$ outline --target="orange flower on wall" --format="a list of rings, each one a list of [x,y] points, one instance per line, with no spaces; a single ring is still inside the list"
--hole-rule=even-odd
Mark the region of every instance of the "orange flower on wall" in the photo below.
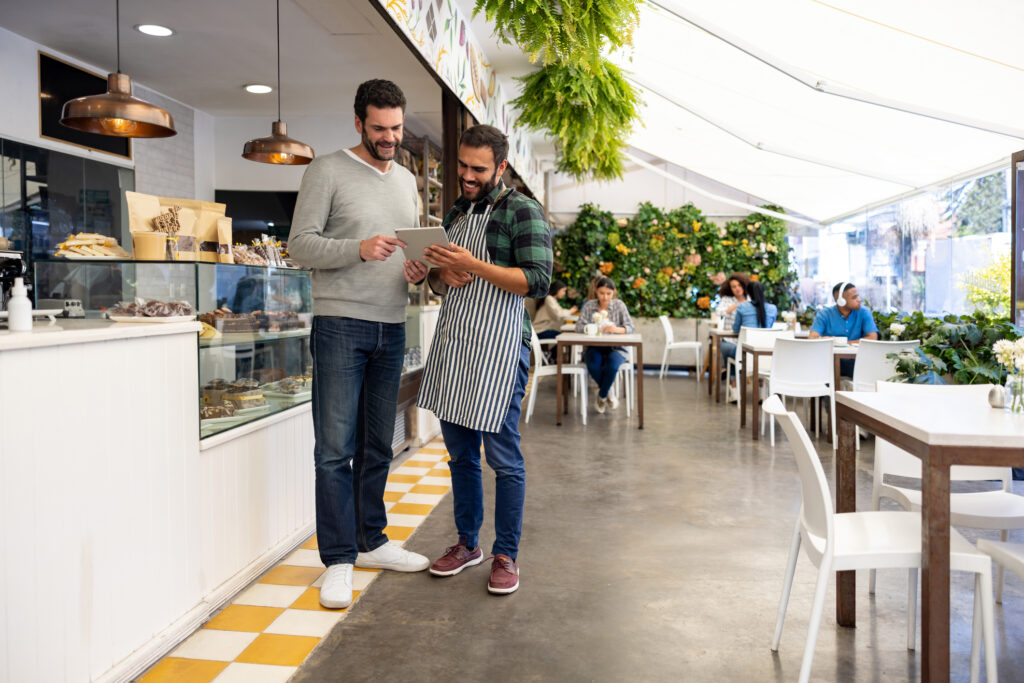
[[[601,262],[599,265],[599,270],[606,275],[610,275],[614,268],[614,263],[610,262]]]
[[[670,267],[664,267],[660,269],[660,272],[668,276],[669,276],[673,275],[675,271]]]
[[[642,289],[645,285],[647,281],[643,278],[637,278],[634,282],[632,286],[633,289]]]
[[[710,308],[711,302],[710,297],[701,297],[697,299],[697,304],[698,308],[706,310]]]
[[[750,275],[750,279],[753,281],[758,281],[760,280],[759,275],[755,273]]]

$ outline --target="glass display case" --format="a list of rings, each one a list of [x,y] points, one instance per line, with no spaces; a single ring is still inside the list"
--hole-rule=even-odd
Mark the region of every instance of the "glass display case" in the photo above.
[[[37,308],[63,308],[63,302],[70,298],[81,300],[86,317],[99,318],[119,302],[137,299],[190,302],[205,325],[198,339],[200,398],[200,437],[210,436],[301,404],[311,400],[312,373],[309,340],[312,317],[312,302],[309,270],[197,262],[175,262],[105,261],[52,259],[35,261],[36,303]]]

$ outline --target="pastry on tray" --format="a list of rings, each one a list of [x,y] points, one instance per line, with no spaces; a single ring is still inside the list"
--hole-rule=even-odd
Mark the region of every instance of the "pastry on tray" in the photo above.
[[[224,401],[233,403],[236,409],[241,409],[257,407],[267,405],[262,391],[258,388],[255,389],[243,390],[229,389],[222,397]]]
[[[220,402],[204,405],[200,409],[201,415],[201,419],[205,419],[229,417],[233,416],[236,409],[234,404],[229,402]]]

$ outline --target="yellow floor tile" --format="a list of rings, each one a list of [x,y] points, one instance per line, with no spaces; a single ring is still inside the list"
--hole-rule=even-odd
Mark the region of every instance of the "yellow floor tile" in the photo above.
[[[402,467],[425,468],[429,469],[435,466],[436,463],[433,461],[413,460],[409,460],[402,464]]]
[[[324,608],[319,601],[319,588],[310,588],[301,595],[290,607],[293,609],[297,609],[334,612],[347,610],[349,608],[344,608],[340,610]],[[353,604],[362,591],[353,590]]]
[[[318,550],[318,540],[315,534],[300,547],[304,549]]]
[[[393,491],[385,491],[383,495],[383,502],[397,502],[401,499],[405,492]]]
[[[388,482],[395,483],[403,483],[414,484],[418,482],[421,475],[394,474],[390,474],[387,479]]]
[[[228,606],[207,623],[203,628],[234,631],[261,632],[283,612],[283,608],[233,604]]]
[[[451,474],[449,470],[445,468],[446,469],[433,469],[428,472],[425,476],[434,477],[446,477],[450,478]]]
[[[279,565],[268,572],[259,582],[263,583],[300,586],[309,586],[326,570],[323,568],[306,567],[285,565]]]
[[[426,504],[406,503],[398,502],[388,512],[392,514],[427,515],[433,510],[434,506]]]
[[[307,636],[296,636],[269,634],[262,634],[234,661],[248,663],[277,665],[286,666],[299,666],[319,642],[319,638]]]
[[[442,458],[442,462],[449,462],[451,461],[451,457],[447,455],[446,455]]]
[[[384,533],[390,540],[397,541],[403,541],[408,539],[415,529],[412,527],[408,527],[390,526],[390,525],[385,528]]]
[[[139,683],[208,683],[215,678],[228,666],[227,662],[167,657],[160,661],[139,679]]]
[[[448,451],[444,448],[432,448],[426,447],[421,449],[417,452],[418,454],[435,455],[447,455]]]
[[[447,493],[450,487],[444,486],[420,484],[410,488],[410,493],[441,495]]]

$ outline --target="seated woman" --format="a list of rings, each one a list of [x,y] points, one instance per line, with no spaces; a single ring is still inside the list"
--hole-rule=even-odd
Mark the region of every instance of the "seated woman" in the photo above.
[[[739,332],[740,327],[771,328],[777,319],[777,308],[774,304],[765,302],[763,285],[757,281],[750,281],[746,286],[746,294],[747,300],[737,306],[732,326],[733,332]],[[723,358],[734,358],[736,354],[737,344],[722,340],[722,352]]]
[[[724,321],[724,329],[732,329],[737,307],[747,300],[746,293],[746,285],[752,281],[746,273],[735,272],[722,284],[719,291],[720,301],[715,310]]]
[[[607,318],[601,323],[600,334],[632,334],[634,330],[630,315],[623,302],[615,298],[615,286],[612,280],[606,277],[597,279],[595,291],[596,299],[587,300],[584,304],[576,324],[576,332],[583,332],[586,324],[595,322],[594,318],[597,313],[607,313]],[[609,401],[613,409],[618,407],[618,399],[613,395],[609,400],[609,391],[616,377],[619,367],[628,360],[628,355],[623,347],[587,347],[584,358],[590,375],[598,385],[598,394],[595,400],[595,409],[600,413],[604,413]]]
[[[553,338],[557,336],[566,319],[576,314],[578,310],[574,305],[571,309],[564,309],[557,301],[565,297],[568,285],[558,279],[551,283],[548,295],[542,300],[538,300],[538,305],[532,319],[532,324],[539,338],[544,339]]]

